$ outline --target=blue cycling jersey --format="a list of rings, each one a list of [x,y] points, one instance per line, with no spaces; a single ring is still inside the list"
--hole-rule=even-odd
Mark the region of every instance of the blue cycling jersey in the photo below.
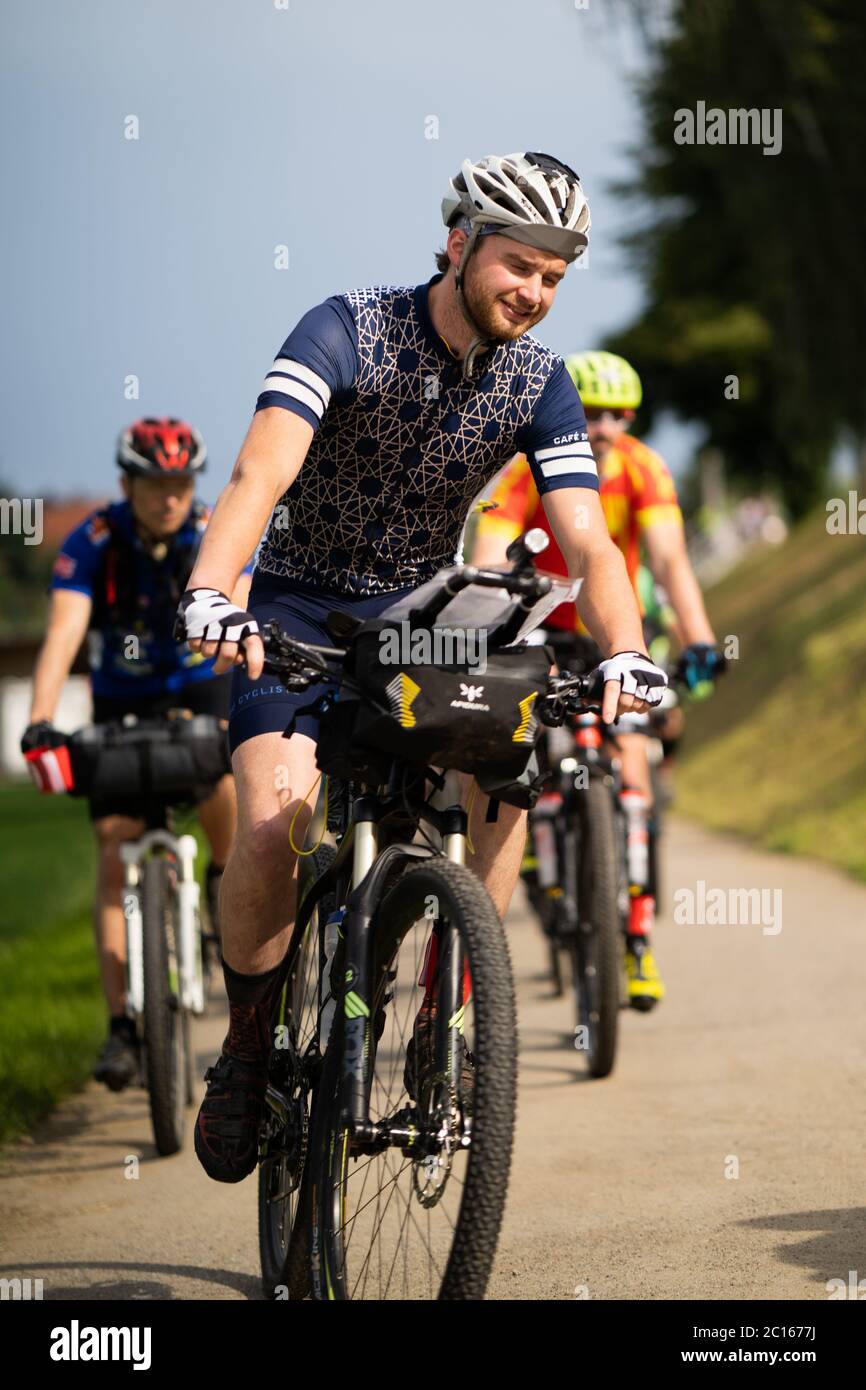
[[[598,488],[597,471],[587,437],[584,411],[562,359],[529,335],[496,346],[487,355],[477,380],[464,381],[461,364],[435,331],[428,310],[428,291],[442,276],[418,287],[368,287],[332,297],[305,314],[283,345],[258,397],[256,410],[277,406],[298,413],[316,431],[302,468],[277,505],[258,557],[257,570],[334,593],[359,596],[418,586],[453,560],[469,507],[485,485],[516,452],[526,453],[540,495],[564,487]]]
[[[120,500],[107,509],[121,539],[129,546],[135,575],[130,609],[87,635],[93,695],[114,698],[156,695],[180,690],[190,684],[213,679],[214,659],[205,659],[172,639],[177,599],[165,581],[166,567],[172,564],[172,548],[162,562],[155,560],[137,533],[129,502]],[[111,531],[104,517],[97,511],[80,524],[66,539],[55,561],[51,588],[81,591],[99,604]],[[194,512],[172,539],[171,546],[185,548],[190,569],[208,519],[206,511]],[[189,570],[180,579],[184,588]]]

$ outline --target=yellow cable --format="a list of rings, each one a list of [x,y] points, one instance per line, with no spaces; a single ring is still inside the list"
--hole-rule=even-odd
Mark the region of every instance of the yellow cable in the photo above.
[[[314,853],[321,846],[327,825],[329,778],[325,776],[324,791],[324,804],[322,822],[322,828],[319,839],[316,844],[307,850],[296,847],[294,841],[293,832],[296,819],[302,805],[306,804],[321,780],[321,772],[309,790],[303,802],[299,802],[289,826],[289,839],[291,849],[300,857],[304,857]]]
[[[467,845],[471,854],[475,854],[474,846],[471,839],[470,830],[471,811],[477,789],[477,783],[473,777],[471,787],[467,803]]]

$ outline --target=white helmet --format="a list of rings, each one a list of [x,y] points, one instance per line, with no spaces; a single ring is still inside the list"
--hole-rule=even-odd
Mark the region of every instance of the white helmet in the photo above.
[[[531,151],[504,156],[493,155],[475,162],[465,159],[458,174],[450,181],[448,194],[442,200],[442,219],[449,228],[465,218],[469,231],[454,278],[458,305],[476,336],[463,358],[463,376],[470,379],[478,352],[489,344],[471,315],[463,293],[463,273],[479,235],[496,232],[571,262],[581,256],[589,241],[590,211],[577,173],[551,156]]]
[[[501,233],[572,262],[580,256],[588,243],[587,233],[590,226],[590,211],[577,173],[552,157],[535,151],[501,156],[489,156],[476,162],[464,160],[459,174],[450,181],[449,192],[442,201],[442,216],[446,225],[451,227],[458,216],[466,216],[474,230],[488,224],[501,228]]]

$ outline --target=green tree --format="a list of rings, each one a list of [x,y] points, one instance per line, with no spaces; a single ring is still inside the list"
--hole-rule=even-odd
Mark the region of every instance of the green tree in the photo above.
[[[40,631],[44,623],[46,607],[46,593],[49,585],[54,554],[46,552],[45,545],[26,545],[23,537],[7,529],[0,529],[0,638]],[[0,481],[0,498],[7,499],[17,496],[16,490]]]
[[[666,407],[707,426],[707,442],[722,448],[730,472],[757,485],[774,483],[796,516],[821,498],[831,450],[843,429],[866,439],[866,395],[862,365],[866,311],[866,261],[863,254],[862,209],[866,200],[866,15],[861,0],[676,0],[639,92],[646,131],[633,181],[617,190],[634,202],[638,225],[623,240],[645,280],[646,304],[638,319],[606,344],[631,359],[645,380],[647,404],[638,426],[646,428],[655,412]],[[676,144],[677,112],[695,110],[700,100],[710,109],[781,109],[782,141],[779,154],[764,154],[761,144]]]

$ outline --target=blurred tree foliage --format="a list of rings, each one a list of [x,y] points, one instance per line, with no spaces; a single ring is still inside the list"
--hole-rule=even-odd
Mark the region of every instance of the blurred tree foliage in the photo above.
[[[637,429],[649,427],[653,415],[665,407],[707,426],[707,442],[722,449],[730,476],[776,489],[796,517],[821,497],[832,447],[843,433],[866,441],[866,262],[863,227],[866,187],[866,11],[863,0],[673,0],[661,38],[651,40],[652,63],[639,91],[645,126],[645,142],[634,154],[638,174],[616,190],[634,203],[637,221],[623,240],[645,280],[646,305],[638,319],[605,344],[633,362],[644,380],[646,396]],[[700,102],[721,109],[782,108],[781,152],[765,155],[760,144],[676,144],[676,112]],[[739,399],[725,398],[725,378],[737,376]],[[646,0],[633,0],[646,34]]]
[[[47,602],[46,596],[51,574],[54,552],[47,552],[45,546],[24,544],[24,536],[0,530],[0,638],[36,634],[43,629]],[[8,498],[16,495],[16,489],[0,481],[0,497]]]

